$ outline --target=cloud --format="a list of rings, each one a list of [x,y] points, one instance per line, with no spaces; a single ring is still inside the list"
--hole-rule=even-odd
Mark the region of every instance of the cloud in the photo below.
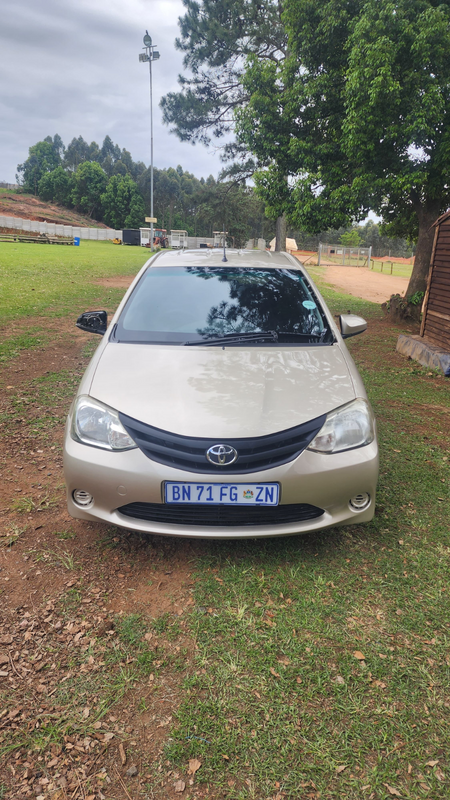
[[[174,41],[179,32],[177,22],[184,9],[180,0],[87,0],[0,0],[1,25],[0,30],[0,180],[14,181],[17,164],[27,159],[29,147],[46,136],[59,133],[66,145],[79,134],[86,140],[101,143],[105,135],[110,135],[114,142],[129,150],[135,160],[150,162],[149,88],[148,67],[137,59],[143,47],[142,38],[147,28],[162,57],[153,66],[154,162],[158,168],[180,165],[198,176],[216,175],[221,166],[218,154],[203,147],[182,143],[162,125],[159,101],[167,92],[177,90],[177,74],[183,71],[182,54],[175,50]]]

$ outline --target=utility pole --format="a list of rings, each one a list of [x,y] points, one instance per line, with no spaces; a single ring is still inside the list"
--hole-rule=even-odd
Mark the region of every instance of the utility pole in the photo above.
[[[146,34],[143,38],[145,53],[139,54],[139,62],[149,62],[150,96],[150,127],[151,159],[151,169],[150,174],[151,178],[150,195],[150,218],[151,234],[150,232],[151,251],[153,251],[154,245],[154,231],[153,227],[154,223],[153,194],[153,128],[152,95],[152,62],[159,59],[160,55],[159,51],[155,50],[156,46],[152,44],[152,39],[146,30]]]

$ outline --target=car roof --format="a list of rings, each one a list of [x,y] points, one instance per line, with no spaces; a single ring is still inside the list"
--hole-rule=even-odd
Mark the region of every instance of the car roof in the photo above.
[[[301,263],[287,252],[271,252],[263,250],[248,250],[226,249],[226,262],[223,261],[223,248],[203,248],[201,249],[185,249],[166,251],[161,251],[152,258],[148,265],[152,267],[187,266],[222,266],[226,263],[230,266],[237,266],[249,268],[253,267],[258,268],[264,267],[275,268],[301,268]]]

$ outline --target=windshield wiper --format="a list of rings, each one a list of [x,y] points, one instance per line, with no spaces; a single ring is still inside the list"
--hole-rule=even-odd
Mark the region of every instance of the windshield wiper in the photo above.
[[[320,334],[303,332],[293,331],[277,331],[280,337],[290,336],[291,337],[311,339],[317,339],[321,342],[329,332],[328,328],[324,328]]]
[[[185,342],[184,345],[189,346],[203,345],[204,346],[219,346],[225,344],[233,344],[241,342],[263,342],[269,340],[274,341],[278,341],[278,333],[275,331],[268,331],[256,333],[251,332],[238,334],[232,333],[219,337],[189,341]]]

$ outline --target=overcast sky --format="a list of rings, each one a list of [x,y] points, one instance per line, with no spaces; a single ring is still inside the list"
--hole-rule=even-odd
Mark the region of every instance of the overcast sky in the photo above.
[[[201,145],[182,143],[162,123],[159,101],[164,94],[177,89],[177,75],[183,71],[182,54],[175,49],[174,41],[179,32],[177,23],[184,10],[181,0],[43,0],[0,0],[0,181],[15,182],[16,166],[27,158],[29,147],[49,135],[59,134],[67,147],[73,137],[81,136],[89,143],[94,140],[101,146],[104,137],[109,134],[115,143],[129,150],[134,160],[150,164],[149,79],[148,64],[138,62],[143,46],[142,38],[147,28],[162,56],[153,66],[154,166],[160,168],[180,165],[198,177],[218,174],[221,164],[218,153]]]

